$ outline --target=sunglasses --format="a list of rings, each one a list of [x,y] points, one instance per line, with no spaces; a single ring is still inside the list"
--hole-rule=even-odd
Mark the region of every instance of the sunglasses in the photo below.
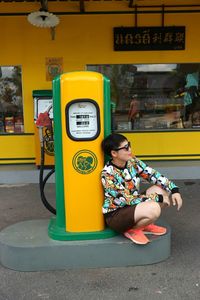
[[[118,151],[123,149],[127,151],[129,150],[130,147],[131,149],[131,144],[129,141],[125,146],[115,149],[114,150],[114,151]]]

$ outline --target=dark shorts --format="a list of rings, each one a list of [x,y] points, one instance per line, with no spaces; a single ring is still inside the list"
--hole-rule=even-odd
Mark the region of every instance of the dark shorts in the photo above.
[[[122,233],[132,228],[135,224],[135,217],[134,219],[136,205],[132,206],[126,206],[122,208],[118,208],[118,209],[112,212],[110,212],[106,214],[104,214],[106,224],[112,229],[117,232]]]

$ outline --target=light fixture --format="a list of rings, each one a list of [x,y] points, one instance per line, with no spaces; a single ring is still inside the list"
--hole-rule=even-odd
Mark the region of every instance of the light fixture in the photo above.
[[[51,13],[47,11],[41,10],[39,11],[33,12],[28,15],[28,21],[33,25],[39,27],[47,28],[54,27],[58,25],[60,20],[59,19],[57,16],[52,13]]]

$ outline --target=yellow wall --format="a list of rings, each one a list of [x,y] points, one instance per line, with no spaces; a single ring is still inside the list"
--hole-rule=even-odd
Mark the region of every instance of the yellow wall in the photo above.
[[[200,132],[188,132],[182,131],[184,132],[165,132],[164,134],[161,132],[154,132],[150,133],[148,132],[140,134],[141,133],[124,133],[125,136],[130,140],[132,147],[133,152],[139,157],[146,160],[163,160],[186,159],[199,159],[200,155],[199,154],[199,150]]]
[[[84,70],[87,64],[95,64],[152,63],[171,63],[200,62],[200,43],[199,34],[200,18],[199,13],[185,14],[167,14],[165,17],[165,26],[177,25],[176,26],[182,25],[186,26],[186,51],[177,51],[113,52],[113,27],[124,26],[134,26],[134,16],[118,14],[112,15],[60,15],[60,24],[57,26],[55,40],[51,39],[50,29],[42,28],[38,28],[28,23],[26,16],[6,16],[0,17],[0,34],[1,38],[0,59],[0,65],[22,65],[23,90],[24,108],[25,133],[34,133],[33,114],[33,106],[32,91],[39,89],[51,89],[51,82],[46,81],[45,62],[45,57],[63,57],[64,65],[64,72]],[[9,157],[13,158],[18,157],[33,157],[35,154],[34,136],[27,136],[25,135],[12,138],[12,153],[6,153],[7,140],[6,136],[0,136],[1,149],[0,158]],[[7,4],[0,2],[0,12],[35,11],[40,8],[38,3],[9,3]],[[161,14],[150,15],[144,14],[138,16],[138,26],[161,26]],[[192,136],[196,141],[190,151],[197,154],[199,145],[199,133],[192,132]],[[49,11],[55,10],[61,12],[67,5],[59,2],[59,5],[49,4]],[[78,10],[78,3],[68,3],[68,7]],[[23,148],[27,140],[29,145],[25,152]],[[128,5],[123,2],[121,5],[128,10]],[[164,145],[161,150],[165,152],[168,146]],[[140,133],[139,141],[140,143],[144,134]],[[174,153],[179,152],[174,144]],[[190,136],[191,132],[187,132],[184,136]],[[20,142],[23,136],[24,143]],[[158,140],[161,134],[157,134]],[[184,152],[184,142],[183,144],[183,154]],[[176,135],[182,137],[179,133]]]

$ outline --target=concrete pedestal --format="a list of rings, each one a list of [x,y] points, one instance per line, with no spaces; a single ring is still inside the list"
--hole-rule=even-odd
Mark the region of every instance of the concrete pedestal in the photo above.
[[[137,245],[132,242],[121,235],[106,239],[77,241],[57,241],[53,240],[48,237],[48,228],[49,220],[31,220],[15,224],[3,229],[0,233],[0,261],[2,265],[8,268],[19,271],[33,271],[60,270],[70,268],[88,268],[111,267],[119,267],[151,264],[160,262],[166,259],[170,256],[171,248],[171,231],[169,226],[162,221],[158,222],[161,226],[167,227],[167,233],[162,236],[148,235],[152,242],[145,245]]]

